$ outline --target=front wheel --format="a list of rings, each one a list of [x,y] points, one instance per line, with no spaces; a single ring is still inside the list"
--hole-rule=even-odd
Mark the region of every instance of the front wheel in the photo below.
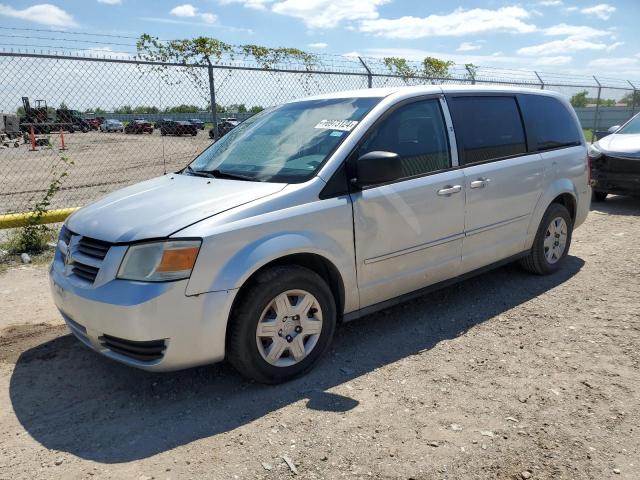
[[[315,365],[330,345],[336,327],[336,307],[334,298],[326,282],[315,272],[301,266],[283,266],[271,268],[259,273],[255,279],[238,300],[231,317],[227,342],[228,357],[231,364],[244,376],[263,383],[275,384],[290,380],[304,373]]]
[[[565,206],[553,202],[548,208],[543,217],[539,226],[532,248],[527,256],[521,260],[521,265],[528,271],[541,275],[545,275],[553,273],[558,270],[566,257],[568,253],[572,237],[573,223],[571,216]]]

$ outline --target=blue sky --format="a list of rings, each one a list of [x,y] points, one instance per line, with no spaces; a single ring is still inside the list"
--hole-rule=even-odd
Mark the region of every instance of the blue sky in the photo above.
[[[100,38],[101,43],[82,45],[73,41],[84,37],[70,34],[55,36],[69,41],[47,40],[47,35],[7,29],[7,27],[47,29],[137,37],[140,33],[149,33],[165,39],[182,38],[202,35],[215,37],[232,44],[253,43],[269,46],[292,46],[311,51],[343,55],[356,53],[366,56],[400,56],[416,59],[431,55],[461,63],[472,62],[478,65],[517,68],[534,68],[546,71],[581,74],[594,73],[640,80],[640,2],[636,0],[614,0],[603,3],[598,1],[544,0],[517,2],[490,0],[472,0],[443,2],[398,0],[224,0],[168,0],[50,0],[45,3],[30,1],[0,0],[0,47],[27,45],[55,46],[62,45],[126,52],[134,51],[132,39]]]

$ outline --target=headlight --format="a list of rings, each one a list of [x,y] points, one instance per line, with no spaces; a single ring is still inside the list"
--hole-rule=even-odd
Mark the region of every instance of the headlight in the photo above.
[[[121,279],[156,282],[184,279],[189,277],[196,260],[201,244],[201,240],[177,240],[153,242],[129,246],[118,272],[117,277]]]
[[[588,155],[590,159],[597,159],[601,157],[602,156],[602,152],[596,148],[593,144],[588,147]]]

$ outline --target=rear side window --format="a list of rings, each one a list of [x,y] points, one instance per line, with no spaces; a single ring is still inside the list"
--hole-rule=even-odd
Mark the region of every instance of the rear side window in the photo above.
[[[450,168],[451,162],[448,138],[440,105],[438,100],[422,100],[402,106],[395,110],[370,132],[357,152],[357,157],[373,151],[390,151],[398,154],[401,160],[404,178],[412,177]]]
[[[457,97],[449,99],[449,106],[452,116],[455,129],[461,163],[468,164],[490,161],[526,153],[527,149],[524,130],[518,106],[514,97],[502,96],[498,97],[484,96],[475,97],[471,96]]]
[[[521,95],[520,100],[522,109],[528,125],[534,134],[534,141],[537,146],[537,151],[541,151],[571,146],[580,145],[582,137],[575,120],[567,108],[557,98],[539,95]]]

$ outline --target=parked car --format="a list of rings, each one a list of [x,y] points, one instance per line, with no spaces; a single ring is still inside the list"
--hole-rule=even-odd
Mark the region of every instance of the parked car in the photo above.
[[[185,121],[171,121],[169,122],[163,122],[160,129],[162,135],[175,135],[179,136],[184,135],[190,135],[194,136],[197,135],[197,127],[189,122]]]
[[[123,123],[118,120],[112,119],[106,119],[100,127],[100,132],[124,132],[124,127]]]
[[[617,125],[610,128],[608,135],[594,143],[589,150],[593,191],[593,200],[598,201],[604,201],[609,193],[621,195],[640,196],[640,114],[637,114],[623,125]]]
[[[141,134],[142,133],[153,133],[154,127],[150,122],[143,120],[134,120],[129,122],[125,128],[125,133]]]
[[[157,120],[155,121],[154,126],[155,129],[160,129],[164,123],[169,123],[174,122],[174,120],[169,118],[162,118],[164,119]]]
[[[223,118],[219,120],[217,125],[218,137],[219,139],[225,135],[241,123],[235,118]],[[213,128],[209,130],[209,137],[214,140],[214,130]]]
[[[187,120],[198,128],[198,129],[203,130],[204,130],[205,126],[205,122],[199,119],[193,118]]]
[[[104,117],[94,117],[96,118],[85,119],[88,124],[91,130],[99,130],[101,125],[104,123],[105,119]]]
[[[521,88],[427,85],[337,93],[294,101],[255,115],[207,148],[180,173],[166,175],[125,188],[75,212],[65,223],[50,271],[53,297],[72,333],[87,346],[119,362],[152,371],[173,370],[228,359],[243,375],[269,384],[288,380],[312,368],[329,348],[337,322],[351,320],[505,263],[520,260],[524,268],[536,274],[551,274],[563,268],[574,231],[588,215],[591,195],[586,143],[577,118],[569,102],[554,92]]]

